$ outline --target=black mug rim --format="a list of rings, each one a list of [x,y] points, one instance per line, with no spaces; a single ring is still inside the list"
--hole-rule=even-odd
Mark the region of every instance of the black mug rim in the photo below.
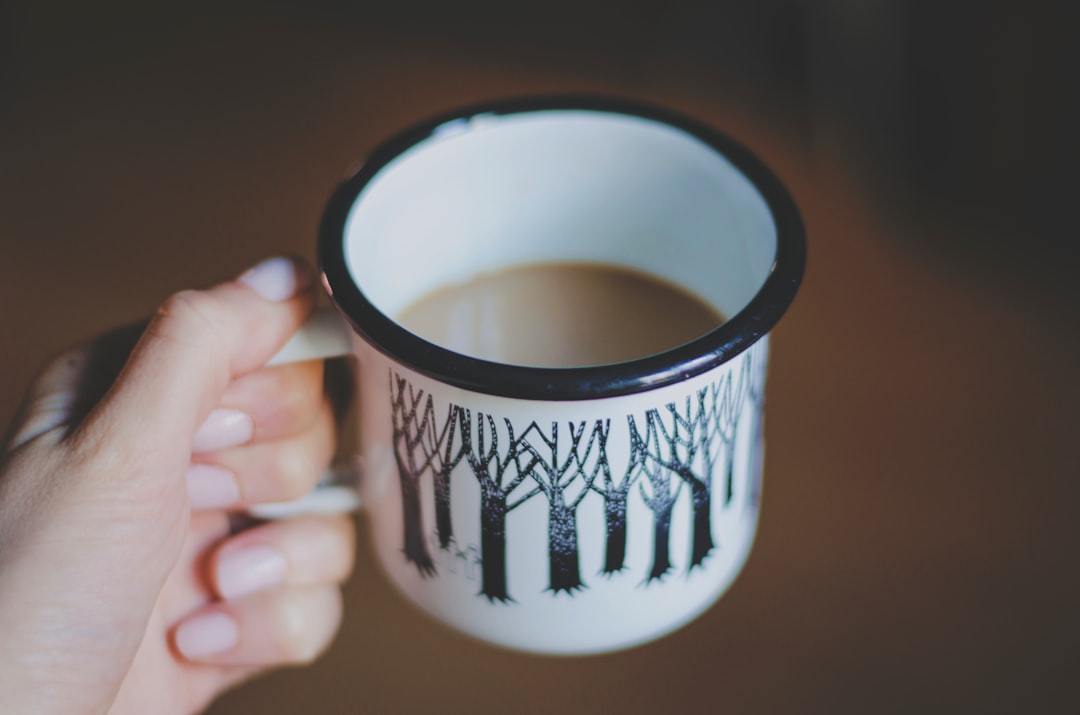
[[[644,392],[677,383],[711,370],[748,349],[774,327],[795,297],[805,268],[805,236],[802,221],[791,195],[772,171],[747,148],[714,128],[669,109],[632,100],[605,97],[568,95],[519,98],[477,104],[435,116],[392,136],[375,148],[356,172],[335,190],[324,212],[318,239],[318,261],[324,285],[334,305],[353,329],[372,346],[397,363],[440,382],[474,392],[518,399],[556,401],[597,399]],[[694,136],[726,158],[749,180],[766,202],[777,230],[776,255],[766,280],[743,309],[710,332],[690,342],[651,356],[620,363],[580,367],[550,368],[492,362],[454,352],[411,333],[373,305],[353,281],[345,259],[344,229],[350,212],[362,189],[392,160],[435,133],[444,124],[481,115],[505,115],[553,110],[580,110],[623,115],[661,122]]]

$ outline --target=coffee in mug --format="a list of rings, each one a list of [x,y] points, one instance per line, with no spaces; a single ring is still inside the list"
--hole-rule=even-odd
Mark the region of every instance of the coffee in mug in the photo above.
[[[457,353],[494,362],[541,367],[566,368],[624,362],[656,354],[689,342],[718,327],[724,320],[710,305],[679,287],[646,274],[607,264],[543,263],[515,267],[476,277],[464,283],[442,287],[406,308],[396,319],[402,326],[427,340]]]

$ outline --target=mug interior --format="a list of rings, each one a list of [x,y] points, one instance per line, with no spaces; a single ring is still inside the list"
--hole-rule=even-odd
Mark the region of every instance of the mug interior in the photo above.
[[[384,142],[332,196],[320,227],[319,260],[325,286],[343,316],[366,343],[409,369],[466,390],[529,400],[588,400],[652,390],[706,372],[748,349],[776,324],[796,294],[805,263],[805,238],[796,206],[780,181],[751,152],[716,130],[668,110],[634,102],[596,97],[538,97],[489,103],[428,120]],[[695,340],[652,355],[619,363],[573,367],[542,367],[492,362],[455,352],[409,332],[394,320],[408,307],[431,292],[500,269],[553,262],[604,264],[643,272],[684,288],[724,316],[727,321]]]
[[[695,136],[654,119],[602,111],[561,109],[510,114],[479,114],[446,122],[379,169],[357,196],[345,223],[344,256],[351,278],[374,307],[392,319],[422,297],[443,286],[465,282],[481,274],[520,265],[556,262],[581,262],[621,266],[652,275],[687,289],[726,317],[741,312],[764,284],[776,256],[777,228],[763,195],[726,157]]]

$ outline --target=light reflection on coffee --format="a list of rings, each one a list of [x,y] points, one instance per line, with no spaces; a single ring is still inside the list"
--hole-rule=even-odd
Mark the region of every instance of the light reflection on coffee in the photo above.
[[[617,363],[656,354],[698,338],[723,323],[723,316],[702,300],[679,287],[643,273],[609,265],[578,263],[545,263],[514,267],[479,276],[463,284],[443,287],[424,296],[397,316],[398,322],[412,332],[453,351],[495,362],[542,367],[574,367]]]

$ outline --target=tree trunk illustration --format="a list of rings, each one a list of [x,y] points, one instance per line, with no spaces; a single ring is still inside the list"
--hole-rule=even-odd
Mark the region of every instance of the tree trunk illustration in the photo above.
[[[715,476],[723,483],[723,502],[725,507],[730,504],[734,493],[734,472],[733,465],[736,429],[747,389],[750,354],[745,353],[735,368],[718,381],[698,391],[693,397],[688,396],[681,408],[675,403],[669,403],[666,407],[671,420],[671,430],[656,416],[657,431],[662,434],[666,447],[663,458],[665,466],[689,487],[692,501],[691,552],[687,572],[702,565],[715,547],[712,528],[713,478],[719,464],[723,473]],[[738,383],[734,377],[737,371]]]
[[[734,496],[734,446],[733,444],[725,451],[724,464],[724,477],[725,481],[724,498],[724,507],[729,506]]]
[[[615,493],[605,497],[605,520],[607,537],[603,573],[612,574],[622,571],[625,567],[627,532],[627,498],[625,493],[621,494]]]
[[[500,489],[482,488],[481,533],[482,594],[492,601],[497,600],[503,602],[511,601],[507,586],[506,563],[506,526],[507,504],[506,496]]]
[[[705,559],[715,546],[712,534],[711,508],[712,504],[710,487],[704,482],[697,479],[690,482],[693,509],[692,513],[693,523],[691,559],[688,568],[691,569],[703,563]]]
[[[437,571],[428,549],[421,505],[420,481],[428,474],[432,475],[436,498],[436,514],[440,545],[447,549],[452,535],[449,506],[449,476],[461,457],[461,446],[455,456],[453,451],[456,408],[451,406],[441,424],[437,424],[433,398],[422,390],[416,390],[405,378],[390,372],[390,392],[392,408],[393,446],[402,495],[405,558],[416,565],[422,576],[431,576]]]
[[[570,445],[563,454],[560,449],[558,422],[552,422],[550,438],[544,433],[535,421],[522,433],[521,444],[523,452],[531,456],[528,473],[548,500],[549,510],[548,538],[549,546],[549,590],[556,594],[563,592],[571,594],[585,587],[580,575],[577,530],[577,508],[592,489],[604,462],[600,457],[590,460],[594,445],[606,434],[605,422],[597,419],[583,448],[582,442],[586,431],[586,422],[569,423]],[[579,491],[572,497],[567,496],[573,488]]]
[[[475,432],[471,410],[458,407],[457,411],[461,449],[459,459],[464,458],[481,488],[480,526],[481,530],[480,558],[481,562],[481,594],[491,601],[513,602],[508,589],[506,563],[506,522],[508,514],[540,491],[536,488],[510,502],[509,497],[527,479],[531,464],[521,465],[520,440],[515,437],[513,426],[509,420],[504,420],[507,447],[503,453],[498,445],[500,441],[495,420],[489,415],[477,413]]]
[[[675,500],[665,500],[658,504],[654,514],[653,561],[646,581],[660,580],[671,570],[672,566],[670,559],[670,532],[672,508]]]
[[[448,550],[453,539],[453,532],[450,507],[450,475],[449,470],[440,470],[434,474],[434,487],[436,530],[440,548]]]
[[[569,592],[582,588],[579,563],[576,512],[564,503],[561,493],[549,506],[549,588],[554,592],[564,591]]]
[[[431,432],[435,462],[433,472],[433,480],[436,526],[440,549],[449,550],[453,538],[453,530],[451,518],[451,474],[464,456],[468,446],[460,437],[455,443],[455,433],[457,426],[457,415],[460,408],[451,404],[442,431],[436,432],[433,420]]]
[[[416,565],[422,576],[430,576],[436,573],[435,565],[428,551],[423,532],[420,498],[417,479],[409,477],[410,470],[399,457],[396,461],[401,476],[399,480],[402,497],[404,534],[403,538],[405,558]]]
[[[593,489],[604,498],[606,537],[605,559],[601,574],[611,575],[622,571],[625,567],[627,535],[627,517],[628,495],[633,485],[640,476],[644,457],[644,447],[634,429],[630,431],[631,448],[626,467],[620,480],[616,482],[607,458],[607,439],[609,435],[610,421],[605,420],[597,439],[597,463],[602,479],[593,481]]]
[[[757,349],[753,348],[743,356],[737,369],[739,374],[738,381],[734,382],[733,372],[729,374],[725,380],[717,386],[719,394],[713,394],[716,407],[714,419],[715,429],[723,445],[724,457],[724,507],[729,507],[734,497],[734,458],[736,434],[747,397],[751,395],[753,378],[753,360]]]
[[[715,546],[712,536],[711,511],[712,474],[715,462],[715,433],[709,401],[709,387],[698,391],[693,397],[688,396],[681,410],[674,402],[665,406],[671,419],[671,430],[667,428],[656,410],[651,415],[657,427],[656,432],[662,436],[666,445],[665,458],[661,458],[665,467],[690,489],[692,502],[691,553],[687,569],[691,571],[701,565]]]
[[[683,485],[681,480],[676,479],[672,490],[672,472],[668,467],[660,442],[662,427],[661,417],[656,409],[646,412],[646,435],[641,437],[633,416],[628,416],[628,424],[633,444],[642,444],[642,471],[644,478],[639,484],[639,491],[645,504],[653,513],[653,556],[652,565],[645,579],[646,583],[663,580],[673,567],[670,557],[670,533],[672,510]]]

